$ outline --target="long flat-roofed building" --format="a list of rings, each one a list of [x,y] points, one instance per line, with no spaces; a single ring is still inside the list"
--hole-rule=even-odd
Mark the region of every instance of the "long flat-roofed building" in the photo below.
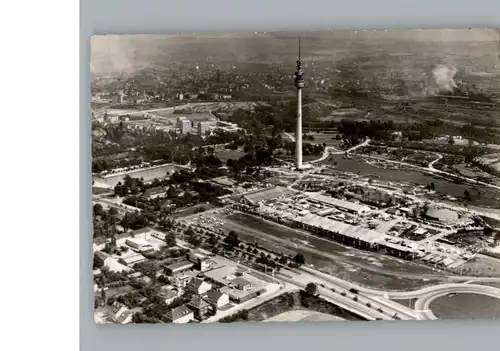
[[[320,194],[313,194],[308,197],[314,201],[315,201],[327,204],[346,211],[352,213],[358,214],[362,214],[370,212],[370,207],[352,202],[338,199]]]
[[[164,267],[166,271],[166,273],[170,275],[171,276],[178,274],[191,269],[194,265],[194,263],[186,260],[187,261],[180,261]]]

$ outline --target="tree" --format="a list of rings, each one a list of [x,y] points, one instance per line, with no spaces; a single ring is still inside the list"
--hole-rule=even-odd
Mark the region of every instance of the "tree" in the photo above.
[[[239,245],[240,241],[237,235],[234,231],[231,231],[228,235],[224,240],[225,243],[231,246],[236,247]]]
[[[311,282],[306,285],[305,290],[308,294],[312,295],[316,295],[318,292],[318,288],[316,284]]]
[[[433,192],[435,189],[435,185],[432,181],[430,184],[430,187]]]
[[[293,259],[294,262],[300,265],[305,264],[305,257],[303,256],[304,255],[300,253],[296,255]]]
[[[194,236],[195,234],[194,230],[190,227],[185,231],[185,235],[188,236]]]
[[[216,235],[211,235],[208,240],[208,243],[213,246],[217,245],[218,241],[218,239]]]
[[[470,201],[472,200],[470,192],[467,190],[465,190],[464,193],[464,197],[465,201],[469,202]]]
[[[116,216],[118,215],[118,211],[117,208],[113,207],[111,207],[108,212],[109,212],[109,215],[112,216]]]
[[[169,233],[165,235],[165,242],[168,247],[172,247],[176,245],[177,244],[176,239],[176,238],[173,232],[169,232]]]
[[[103,206],[100,204],[98,203],[93,206],[93,214],[96,216],[100,216],[103,212]]]
[[[192,235],[191,237],[190,235],[187,241],[192,245],[196,248],[200,246],[202,244],[203,240],[200,236],[196,235]]]

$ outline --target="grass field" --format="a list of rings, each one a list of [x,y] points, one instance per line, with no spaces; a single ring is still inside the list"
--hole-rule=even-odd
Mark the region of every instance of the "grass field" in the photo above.
[[[323,272],[334,275],[346,280],[350,280],[369,287],[393,290],[410,290],[435,283],[440,280],[434,278],[430,279],[425,275],[440,275],[434,269],[399,259],[370,252],[362,251],[340,245],[336,243],[318,238],[304,232],[278,225],[260,218],[241,213],[236,213],[227,217],[222,217],[226,222],[225,227],[227,231],[234,230],[242,240],[252,243],[254,242],[267,249],[276,251],[291,255],[302,253],[306,259],[306,263]]]
[[[311,296],[301,291],[297,292],[285,293],[256,307],[249,310],[248,319],[236,319],[231,322],[237,322],[252,321],[256,322],[267,321],[271,318],[290,312],[286,317],[291,319],[301,316],[304,318],[314,319],[314,314],[317,320],[320,319],[318,313],[325,319],[327,317],[331,320],[338,320],[359,321],[363,321],[364,319],[342,308],[320,298],[321,297]]]
[[[95,195],[99,195],[101,194],[113,192],[113,190],[111,189],[93,186],[92,189],[92,194]]]
[[[199,204],[201,205],[196,205],[182,210],[178,212],[173,213],[172,217],[175,218],[181,218],[190,216],[197,213],[197,212],[200,208],[204,208],[206,212],[207,211],[217,207],[212,204]]]
[[[450,297],[449,295],[440,297],[431,302],[429,307],[439,319],[493,319],[500,318],[500,299],[488,296],[477,294],[458,294]]]

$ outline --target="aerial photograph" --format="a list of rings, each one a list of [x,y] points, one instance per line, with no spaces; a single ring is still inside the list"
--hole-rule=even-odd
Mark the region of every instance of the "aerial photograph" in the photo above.
[[[95,323],[100,324],[315,322],[474,319],[500,319],[500,37],[497,29],[336,30],[319,32],[186,33],[149,35],[101,35],[91,37],[90,77],[92,158],[93,289]]]

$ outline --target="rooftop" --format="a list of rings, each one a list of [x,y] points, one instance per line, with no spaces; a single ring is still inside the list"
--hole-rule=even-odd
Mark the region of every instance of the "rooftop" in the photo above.
[[[325,230],[336,232],[370,243],[374,242],[379,241],[385,238],[385,235],[379,232],[358,226],[354,226],[346,223],[337,221],[327,217],[322,217],[315,214],[309,214],[302,217],[296,218],[296,220],[302,223],[312,226],[319,227]]]
[[[166,192],[166,189],[163,187],[160,186],[156,187],[147,189],[144,193],[144,196],[147,197],[154,195],[161,194]]]
[[[209,306],[209,304],[199,296],[194,296],[188,304],[188,306],[193,308],[196,309],[200,309],[205,308]]]
[[[209,300],[211,302],[216,302],[225,294],[218,290],[211,290],[207,292],[207,300]]]
[[[241,286],[246,286],[251,284],[250,282],[242,278],[239,277],[232,280],[231,279],[231,284],[233,284]]]
[[[358,204],[348,201],[337,199],[332,197],[319,194],[313,194],[308,197],[308,198],[321,202],[326,203],[330,205],[351,211],[356,212],[358,212],[364,209],[368,209],[370,208],[364,205]]]
[[[191,267],[195,265],[191,262],[185,260],[183,261],[177,262],[169,265],[165,267],[171,270],[186,269]]]
[[[193,312],[187,307],[188,306],[182,305],[180,306],[175,308],[171,310],[166,313],[166,318],[170,319],[171,320],[176,320]]]

